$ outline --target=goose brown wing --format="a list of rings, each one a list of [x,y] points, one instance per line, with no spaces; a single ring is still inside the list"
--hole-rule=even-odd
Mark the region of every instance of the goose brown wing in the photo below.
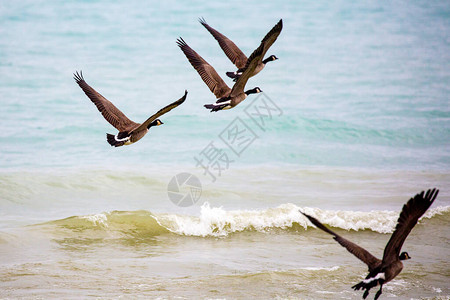
[[[109,101],[89,85],[84,80],[82,72],[74,74],[74,79],[88,97],[96,106],[106,120],[119,131],[126,131],[140,124],[134,122],[129,119],[116,107]]]
[[[268,50],[276,40],[282,31],[283,25],[282,19],[280,19],[278,23],[270,30],[262,40],[261,43],[262,44],[264,45],[263,56],[262,54],[263,58]]]
[[[181,49],[191,64],[198,73],[214,95],[218,98],[221,98],[225,96],[228,96],[231,90],[211,65],[207,63],[204,59],[191,48],[187,44],[182,38],[177,39],[177,44]]]
[[[207,24],[205,20],[202,17],[199,21],[213,36],[218,42],[220,46],[226,55],[237,68],[239,69],[244,67],[247,61],[247,57],[232,41],[222,34]]]
[[[419,218],[426,212],[438,195],[439,190],[435,189],[429,189],[426,193],[423,191],[412,198],[404,205],[400,214],[395,230],[385,248],[383,258],[383,264],[389,264],[399,259],[401,248],[405,240],[412,229],[417,223]]]
[[[187,90],[185,90],[185,93],[183,97],[159,110],[159,111],[150,117],[144,122],[136,129],[138,131],[148,127],[148,125],[158,118],[159,117],[165,114],[171,110],[178,106],[184,102],[187,96]]]
[[[334,238],[338,243],[344,247],[351,253],[366,264],[369,268],[369,271],[371,271],[377,267],[382,261],[374,256],[369,252],[363,248],[348,240],[342,237],[326,227],[315,218],[306,214],[302,212],[302,214],[306,216],[315,226],[328,233],[334,236]]]
[[[255,69],[258,65],[262,58],[264,47],[262,43],[251,55],[247,61],[246,65],[241,76],[238,79],[234,85],[231,91],[231,95],[232,97],[237,95],[244,91],[245,86],[248,80],[252,75],[253,74]]]

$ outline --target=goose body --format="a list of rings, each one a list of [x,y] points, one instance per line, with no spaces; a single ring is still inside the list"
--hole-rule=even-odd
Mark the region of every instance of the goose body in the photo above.
[[[406,238],[421,216],[426,212],[438,195],[439,190],[433,189],[429,189],[426,193],[422,192],[416,195],[407,202],[403,207],[397,222],[396,227],[392,235],[385,248],[382,260],[377,258],[363,248],[342,237],[325,226],[315,218],[302,212],[315,226],[332,235],[336,241],[368,266],[369,272],[365,279],[352,287],[354,290],[365,290],[362,298],[366,299],[369,293],[370,289],[379,285],[380,287],[373,299],[378,299],[382,292],[383,285],[393,279],[402,271],[403,267],[402,260],[406,260],[411,258],[407,252],[402,252],[400,255],[401,248]]]
[[[235,81],[241,76],[244,70],[248,60],[247,56],[237,47],[235,43],[225,36],[206,23],[206,22],[202,17],[199,21],[211,34],[215,38],[226,55],[231,61],[239,69],[234,72],[227,72],[226,75],[231,78]],[[264,68],[267,63],[278,59],[274,54],[265,59],[264,58],[265,54],[280,34],[283,26],[282,19],[266,34],[262,41],[260,45],[263,45],[263,51],[262,55],[259,59],[255,68],[250,75],[250,77],[254,76],[260,72]]]
[[[105,119],[114,127],[119,131],[116,135],[111,134],[107,134],[107,140],[110,145],[116,147],[133,144],[138,141],[147,134],[150,128],[154,126],[158,126],[164,124],[158,118],[184,102],[187,96],[187,90],[183,97],[161,109],[141,124],[134,122],[129,119],[115,106],[113,104],[85,82],[82,72],[75,72],[74,77],[76,82],[88,97],[96,106]]]
[[[263,49],[263,45],[260,45],[252,54],[248,60],[243,72],[231,89],[218,74],[213,67],[191,48],[188,45],[182,38],[178,38],[177,44],[188,59],[191,64],[211,91],[216,97],[218,99],[215,103],[203,105],[204,107],[212,111],[216,111],[233,108],[244,100],[249,94],[262,92],[259,86],[250,90],[244,91],[245,85],[257,66],[258,62],[262,55]]]

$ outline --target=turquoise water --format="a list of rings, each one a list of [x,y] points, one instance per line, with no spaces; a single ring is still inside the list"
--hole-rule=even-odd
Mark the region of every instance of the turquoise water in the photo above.
[[[224,76],[224,72],[233,68],[215,41],[197,21],[198,16],[204,16],[209,23],[235,41],[246,53],[250,53],[261,38],[281,17],[285,20],[282,34],[270,50],[281,58],[269,65],[267,70],[249,81],[248,86],[258,85],[284,112],[248,151],[239,164],[270,163],[287,163],[305,165],[430,169],[447,170],[449,165],[450,117],[449,98],[450,58],[448,6],[445,2],[432,4],[356,4],[334,3],[262,5],[252,12],[245,13],[217,4],[167,2],[153,5],[137,2],[106,4],[102,1],[53,3],[32,1],[13,5],[2,4],[0,84],[3,108],[1,112],[2,128],[1,138],[2,168],[79,166],[152,165],[156,163],[186,163],[226,127],[233,117],[242,114],[246,102],[234,110],[214,115],[201,107],[214,99],[174,42],[180,35]],[[181,97],[186,88],[189,92],[188,99],[180,108],[165,116],[165,126],[158,128],[138,144],[124,149],[109,149],[104,133],[115,131],[103,119],[72,79],[72,72],[83,69],[86,81],[125,112],[131,119],[140,122],[164,105]],[[219,18],[223,9],[231,19],[227,22]],[[258,16],[263,11],[275,11],[265,16]]]
[[[356,298],[362,296],[349,288],[364,276],[366,268],[325,234],[309,227],[297,209],[310,209],[316,216],[354,240],[381,255],[402,205],[414,194],[434,186],[441,191],[428,216],[414,229],[407,241],[412,259],[396,280],[386,286],[384,296],[405,298],[450,297],[449,277],[450,137],[450,7],[446,1],[409,1],[352,3],[344,2],[232,2],[170,1],[155,3],[136,1],[32,1],[12,2],[0,1],[0,270],[0,297],[27,298],[42,297],[65,298],[79,292],[79,297],[224,298]],[[224,72],[235,70],[213,38],[196,20],[200,17],[234,41],[249,56],[262,38],[282,17],[284,26],[281,34],[268,53],[280,58],[248,81],[247,88],[260,87],[264,93],[251,96],[233,110],[211,113],[202,107],[215,99],[175,43],[180,36],[212,65],[230,86]],[[82,69],[86,81],[137,123],[189,91],[186,102],[161,118],[165,125],[154,128],[137,144],[112,149],[106,141],[106,133],[116,133],[72,79],[73,73]],[[201,200],[189,207],[175,206],[168,197],[167,186],[172,177],[181,172],[193,173],[202,183]],[[214,179],[195,162],[211,144],[227,156],[230,162],[219,171],[211,166]],[[234,122],[247,126],[252,142],[237,150],[224,142]],[[274,109],[271,117],[257,118],[250,112],[267,103]]]

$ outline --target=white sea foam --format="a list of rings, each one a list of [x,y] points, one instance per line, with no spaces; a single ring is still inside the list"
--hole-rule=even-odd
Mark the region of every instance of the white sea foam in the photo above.
[[[422,218],[427,218],[429,219],[435,216],[436,215],[442,215],[442,214],[450,212],[450,206],[439,206],[441,207],[432,208],[427,211]]]
[[[295,221],[306,228],[306,220],[301,220],[301,216],[297,206],[290,204],[285,204],[278,207],[258,211],[256,210],[245,210],[227,211],[220,207],[211,207],[208,203],[204,203],[201,208],[200,217],[173,215],[163,215],[157,216],[158,222],[173,232],[184,235],[201,236],[224,236],[234,232],[238,232],[250,229],[260,231],[264,231],[271,228],[284,228],[291,227]]]
[[[290,228],[297,224],[307,229],[312,224],[299,212],[302,211],[318,219],[325,224],[337,228],[349,230],[370,230],[382,233],[391,233],[394,229],[399,215],[399,211],[372,211],[368,212],[346,211],[337,211],[323,210],[318,208],[300,207],[293,204],[284,204],[277,207],[260,210],[235,210],[227,211],[221,207],[211,207],[208,203],[204,203],[201,208],[200,217],[195,217],[186,215],[162,214],[155,216],[159,224],[171,231],[178,234],[192,236],[225,236],[231,233],[240,232],[247,230],[255,230],[261,232],[276,228],[285,229]],[[432,208],[424,217],[431,218],[436,215],[445,213],[450,211],[450,206]]]
[[[335,266],[331,267],[306,267],[302,268],[303,270],[316,271],[323,271],[321,270],[328,271],[335,271],[339,269],[341,267],[339,266]]]
[[[107,218],[106,214],[102,213],[99,213],[99,214],[84,216],[80,217],[83,219],[85,219],[93,223],[94,225],[103,227],[107,228],[108,226]]]

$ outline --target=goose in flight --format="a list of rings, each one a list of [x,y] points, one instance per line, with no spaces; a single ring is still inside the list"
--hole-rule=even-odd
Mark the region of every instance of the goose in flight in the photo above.
[[[216,97],[218,99],[215,103],[204,105],[204,107],[212,110],[210,112],[233,108],[245,99],[250,94],[262,92],[259,86],[244,92],[245,85],[257,66],[259,61],[263,55],[264,45],[262,44],[255,50],[247,61],[246,65],[242,74],[231,88],[226,84],[213,67],[191,48],[188,45],[182,38],[177,39],[177,44],[188,59],[191,64],[201,77],[210,90]]]
[[[82,72],[75,72],[74,77],[75,81],[94,104],[106,120],[119,131],[116,135],[111,134],[107,134],[107,140],[110,145],[116,147],[127,145],[137,142],[139,140],[148,133],[151,126],[158,126],[164,124],[158,118],[184,102],[187,96],[187,90],[183,97],[161,109],[141,124],[140,123],[136,123],[127,118],[118,108],[85,82]]]
[[[397,276],[402,271],[403,267],[402,260],[406,260],[411,258],[407,252],[400,253],[403,244],[408,235],[419,219],[427,210],[436,198],[438,194],[439,190],[435,189],[430,189],[425,193],[423,191],[412,198],[404,205],[399,217],[394,231],[385,248],[382,260],[377,258],[363,248],[342,237],[326,227],[315,218],[302,212],[315,226],[332,235],[336,241],[368,266],[369,272],[365,279],[352,287],[355,290],[365,290],[363,296],[364,300],[368,296],[370,289],[379,285],[381,285],[374,298],[376,300],[381,295],[383,284],[387,283]]]
[[[226,75],[231,78],[235,81],[241,76],[244,69],[246,65],[248,60],[245,54],[229,39],[224,35],[219,32],[206,23],[205,19],[201,18],[199,21],[212,35],[218,42],[220,46],[226,55],[231,61],[239,69],[234,72],[227,72]],[[253,72],[250,76],[251,77],[257,74],[265,67],[266,63],[279,59],[274,55],[272,55],[265,59],[263,59],[266,53],[271,46],[276,40],[280,34],[283,26],[282,19],[280,19],[278,23],[271,29],[261,41],[261,45],[263,45],[263,51],[262,55],[258,61],[257,66]]]

